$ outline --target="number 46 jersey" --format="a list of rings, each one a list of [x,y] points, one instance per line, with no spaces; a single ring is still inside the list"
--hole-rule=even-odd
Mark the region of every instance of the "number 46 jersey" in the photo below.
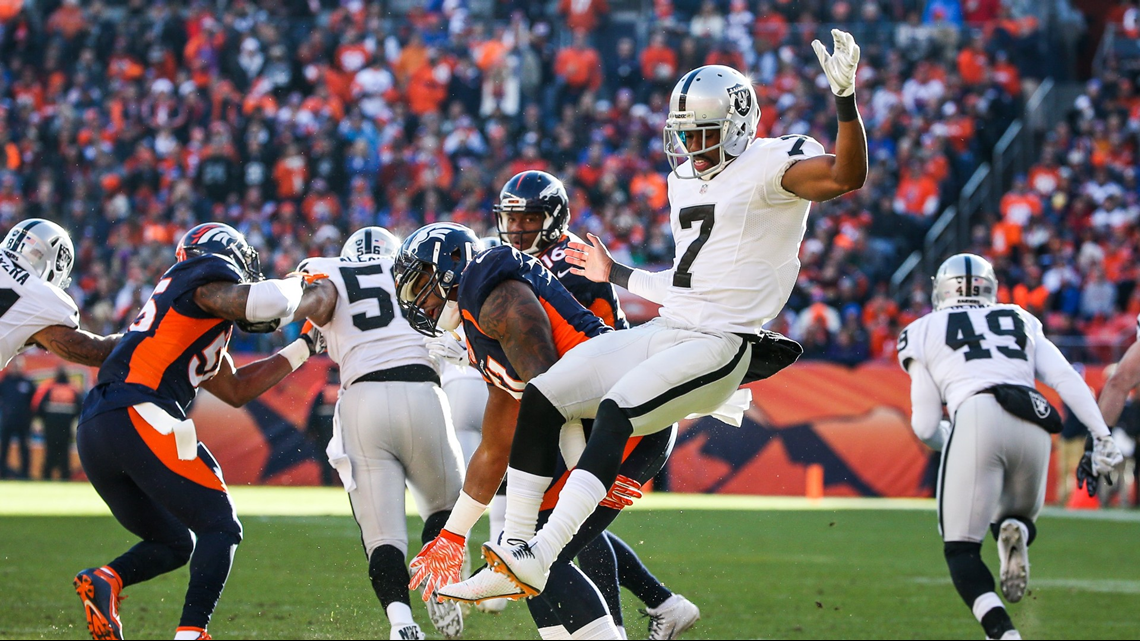
[[[1063,358],[1039,359],[1039,350],[1046,349],[1056,352],[1056,347],[1043,335],[1041,322],[1019,306],[1006,304],[975,307],[953,307],[935,311],[915,321],[900,333],[898,341],[898,359],[905,370],[914,362],[924,365],[938,387],[951,417],[955,416],[958,406],[970,397],[995,385],[1014,384],[1034,387],[1037,377],[1049,384],[1054,379],[1053,372],[1038,371],[1042,363],[1065,363]]]
[[[677,249],[668,289],[662,301],[661,316],[693,327],[757,335],[763,324],[776,317],[788,300],[800,272],[799,250],[806,228],[806,222],[811,203],[785,190],[781,183],[786,169],[797,162],[825,153],[821,144],[806,136],[791,135],[778,138],[754,140],[741,155],[710,180],[682,179],[672,173],[668,177],[671,228]],[[688,171],[687,164],[678,167],[678,172]]]
[[[358,377],[376,371],[407,365],[419,364],[434,368],[422,336],[410,326],[399,310],[392,275],[393,259],[378,258],[361,262],[347,261],[340,258],[311,258],[302,262],[299,269],[306,272],[327,274],[339,294],[332,319],[320,328],[325,338],[329,355],[340,367],[342,386],[346,387]]]

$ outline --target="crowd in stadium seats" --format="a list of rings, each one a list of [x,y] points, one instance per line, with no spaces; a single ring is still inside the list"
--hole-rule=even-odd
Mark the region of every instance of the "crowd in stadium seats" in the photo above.
[[[574,231],[601,235],[620,260],[655,267],[672,259],[661,135],[669,92],[683,71],[718,62],[747,70],[755,80],[762,111],[760,135],[809,134],[832,148],[835,108],[809,43],[841,25],[862,45],[858,90],[873,166],[865,188],[850,197],[815,208],[803,247],[803,269],[787,314],[774,324],[803,342],[810,356],[850,363],[891,356],[898,329],[925,306],[926,297],[901,305],[888,297],[885,281],[1006,130],[1054,48],[1035,10],[1062,4],[965,0],[834,2],[654,0],[652,17],[623,23],[605,0],[550,3],[497,2],[488,20],[460,0],[434,0],[396,17],[375,2],[326,0],[195,2],[182,6],[161,2],[48,1],[27,9],[0,25],[0,234],[21,218],[45,215],[73,231],[79,259],[73,292],[92,331],[113,332],[128,324],[173,256],[172,244],[197,221],[220,220],[237,226],[260,251],[267,274],[284,275],[306,256],[336,254],[348,232],[375,223],[401,236],[429,221],[453,220],[493,234],[490,208],[504,179],[523,169],[542,168],[563,178],[571,194]],[[992,242],[1006,274],[1023,279],[1033,303],[1039,277],[1080,331],[1109,322],[1095,311],[1133,304],[1130,252],[1135,228],[1135,177],[1116,169],[1131,162],[1113,141],[1133,138],[1136,116],[1131,85],[1118,90],[1106,79],[1069,124],[1057,128],[1049,157],[1010,198]],[[1060,197],[1040,198],[1050,175],[1063,186]],[[1061,224],[1072,241],[1055,241],[1041,225]],[[246,337],[236,347],[266,347]]]

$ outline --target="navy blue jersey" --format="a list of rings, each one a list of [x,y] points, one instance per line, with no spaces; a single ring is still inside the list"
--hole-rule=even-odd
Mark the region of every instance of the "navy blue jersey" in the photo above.
[[[587,339],[611,330],[598,317],[581,305],[554,276],[535,259],[520,252],[507,244],[484,251],[471,261],[460,277],[458,299],[472,361],[488,382],[511,394],[516,398],[520,398],[525,385],[507,358],[500,344],[485,334],[479,326],[482,307],[487,298],[498,285],[507,280],[514,280],[527,284],[535,293],[550,319],[555,346],[560,356]]]
[[[244,280],[242,270],[227,258],[216,255],[205,255],[179,262],[169,269],[158,283],[150,299],[100,369],[96,386],[88,396],[84,406],[82,420],[100,413],[148,402],[154,403],[175,417],[184,418],[200,384],[216,373],[232,332],[232,322],[214,316],[201,309],[193,300],[195,290],[203,285],[214,282],[240,283]]]
[[[590,280],[584,276],[571,273],[573,266],[566,261],[566,247],[571,242],[587,244],[574,234],[566,233],[556,242],[550,245],[539,255],[538,259],[582,305],[599,317],[604,323],[615,329],[628,329],[630,326],[619,304],[615,287],[609,283],[598,283]]]

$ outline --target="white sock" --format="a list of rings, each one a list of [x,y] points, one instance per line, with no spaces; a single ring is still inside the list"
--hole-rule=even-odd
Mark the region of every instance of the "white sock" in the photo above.
[[[509,466],[507,471],[506,508],[504,522],[504,541],[515,539],[525,541],[529,540],[536,534],[538,515],[544,494],[552,481],[552,477],[540,476],[522,471]]]
[[[549,567],[606,495],[608,490],[596,476],[585,470],[578,468],[572,471],[560,493],[558,501],[547,523],[532,541],[531,546],[537,557],[545,566]]]
[[[500,540],[500,535],[503,533],[507,506],[507,496],[495,495],[490,504],[489,516],[490,522],[490,541],[497,543],[505,541],[505,539]]]
[[[572,633],[570,638],[576,640],[616,640],[621,638],[611,616],[606,615],[584,626],[578,630]]]
[[[995,592],[989,592],[979,596],[972,605],[972,612],[980,624],[984,616],[993,608],[1005,608],[1002,602]]]
[[[174,636],[175,641],[190,641],[200,639],[203,632],[196,628],[188,628],[186,629],[178,628]]]
[[[541,639],[546,640],[569,640],[573,638],[563,625],[554,626],[539,628],[538,631]]]
[[[397,628],[413,624],[412,612],[409,605],[401,602],[391,602],[386,609],[386,613],[391,626]]]

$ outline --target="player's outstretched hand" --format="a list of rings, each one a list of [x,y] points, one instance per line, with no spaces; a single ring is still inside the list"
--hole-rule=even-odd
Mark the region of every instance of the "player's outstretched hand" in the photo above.
[[[1112,484],[1111,475],[1115,470],[1116,466],[1123,462],[1123,456],[1111,435],[1095,438],[1092,453],[1092,471],[1096,475],[1107,479],[1110,485]]]
[[[461,581],[461,571],[465,550],[465,536],[459,535],[444,529],[437,537],[423,547],[410,564],[410,568],[413,573],[408,589],[415,589],[423,583],[422,599],[426,602],[439,588]]]
[[[568,244],[566,252],[566,260],[572,265],[571,272],[577,275],[582,275],[592,281],[602,283],[607,282],[614,262],[610,254],[600,239],[592,233],[588,233],[587,238],[590,244],[574,242]]]
[[[828,54],[826,48],[818,39],[813,41],[812,45],[834,94],[841,97],[853,95],[855,88],[855,80],[857,65],[860,58],[860,49],[851,34],[837,29],[831,29],[834,42],[834,54]]]
[[[605,498],[600,502],[600,506],[618,510],[620,510],[633,504],[634,500],[643,496],[641,483],[631,478],[619,474],[614,484]]]

